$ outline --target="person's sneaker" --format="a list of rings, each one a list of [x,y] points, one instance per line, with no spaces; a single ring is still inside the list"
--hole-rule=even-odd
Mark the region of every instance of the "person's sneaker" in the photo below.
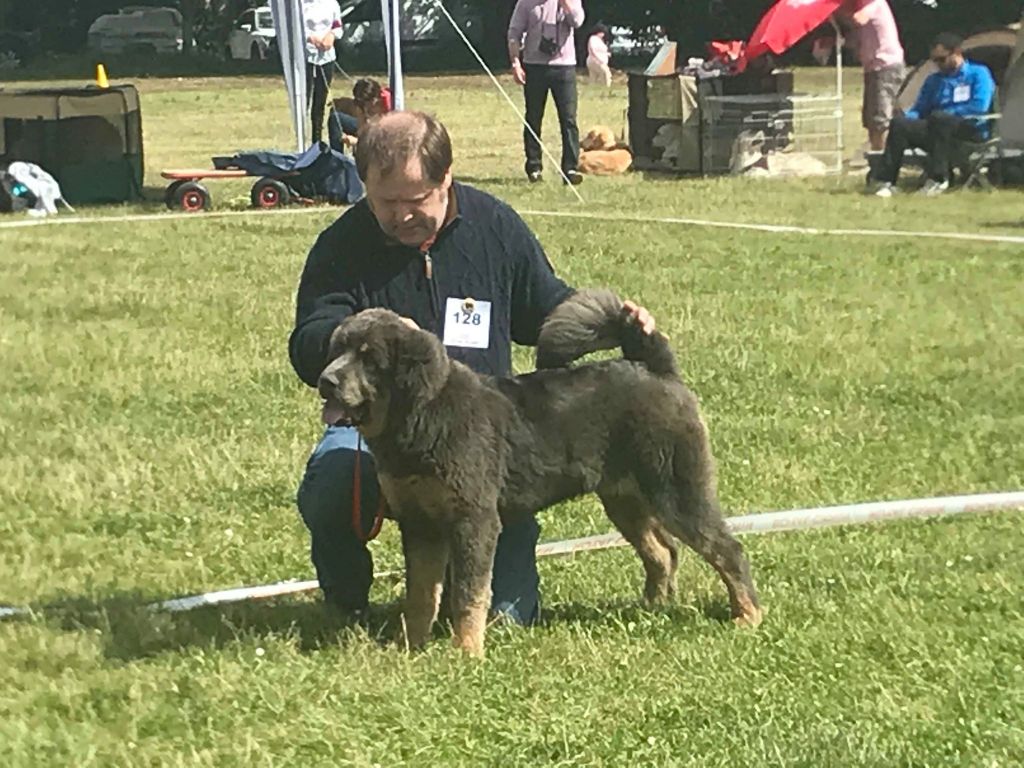
[[[949,188],[949,184],[947,180],[939,181],[930,179],[920,188],[920,194],[928,197],[932,197],[940,195]]]
[[[883,198],[892,198],[896,191],[895,186],[891,183],[882,181],[874,191],[875,196]]]
[[[543,177],[541,170],[533,170],[527,172],[527,177],[530,183],[537,183],[541,181]]]
[[[583,180],[583,174],[576,170],[570,170],[565,172],[566,179],[569,183],[575,186],[581,184]]]

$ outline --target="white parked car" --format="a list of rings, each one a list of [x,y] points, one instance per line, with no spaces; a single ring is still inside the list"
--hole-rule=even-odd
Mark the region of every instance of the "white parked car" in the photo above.
[[[238,17],[229,35],[227,51],[230,58],[246,60],[255,59],[266,59],[276,43],[276,34],[269,5],[247,10]]]
[[[121,9],[118,13],[101,15],[88,28],[88,47],[94,51],[113,54],[132,52],[157,53],[180,53],[183,46],[182,19],[180,12],[174,8],[162,7],[129,6]]]

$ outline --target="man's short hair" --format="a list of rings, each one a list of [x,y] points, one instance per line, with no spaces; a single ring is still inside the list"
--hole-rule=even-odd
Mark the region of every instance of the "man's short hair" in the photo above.
[[[940,46],[949,51],[953,52],[962,50],[963,38],[954,33],[948,32],[944,32],[937,35],[932,42],[932,48]]]
[[[354,83],[352,92],[354,101],[361,105],[369,104],[380,98],[382,91],[381,85],[375,80],[371,78],[361,78]]]
[[[403,167],[414,158],[419,160],[424,178],[438,184],[442,182],[451,167],[453,159],[452,145],[448,132],[440,121],[423,112],[410,111],[394,113],[379,119],[370,120],[360,133],[359,140],[355,150],[355,161],[360,178],[366,181],[370,165],[378,168],[381,175],[386,176],[399,167]]]

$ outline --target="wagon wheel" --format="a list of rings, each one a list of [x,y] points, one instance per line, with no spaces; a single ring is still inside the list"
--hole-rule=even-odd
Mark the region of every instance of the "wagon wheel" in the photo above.
[[[185,183],[185,180],[175,180],[166,187],[164,199],[165,203],[168,208],[173,210],[177,208],[178,204],[176,196],[179,188]]]
[[[211,197],[209,191],[202,185],[193,181],[182,182],[177,189],[174,197],[177,207],[186,212],[195,213],[211,208]]]
[[[285,206],[291,201],[291,193],[285,184],[275,179],[264,177],[254,183],[251,192],[251,202],[254,207],[268,209]]]

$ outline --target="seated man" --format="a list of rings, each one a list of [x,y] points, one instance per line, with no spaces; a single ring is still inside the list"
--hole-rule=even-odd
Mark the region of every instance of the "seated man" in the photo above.
[[[922,193],[931,196],[940,194],[949,187],[951,153],[957,140],[979,140],[989,137],[989,128],[986,121],[977,119],[991,110],[995,89],[994,79],[987,66],[964,59],[961,38],[951,33],[942,33],[934,39],[930,56],[939,69],[926,79],[912,109],[893,118],[880,167],[872,179],[880,183],[875,195],[890,198],[894,192],[905,151],[909,147],[925,149],[928,154],[925,170],[927,177]]]

